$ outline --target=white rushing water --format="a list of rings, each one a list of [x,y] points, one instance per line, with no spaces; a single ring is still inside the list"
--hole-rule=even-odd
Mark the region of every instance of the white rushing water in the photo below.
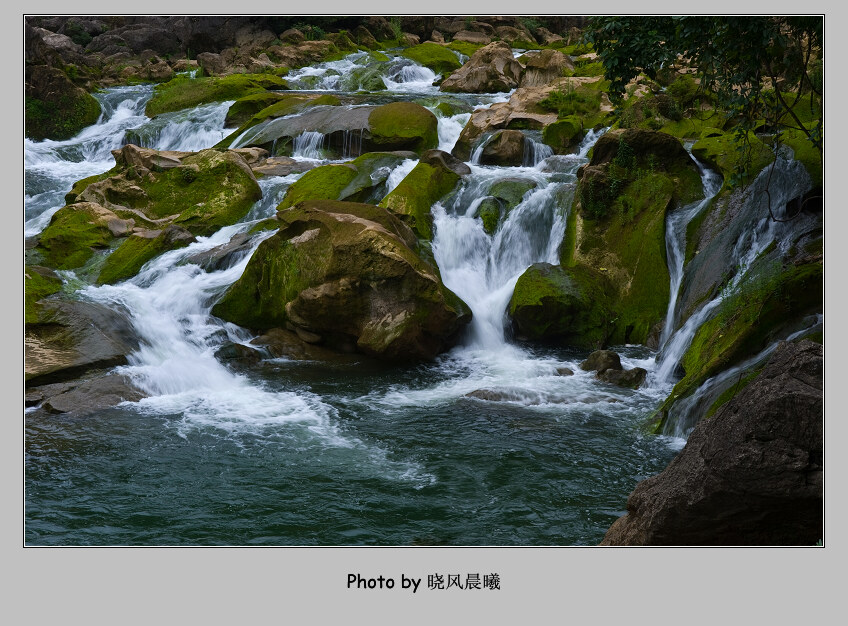
[[[774,241],[785,251],[805,223],[803,219],[781,222],[771,219],[768,210],[765,189],[769,185],[773,211],[778,219],[785,217],[785,209],[787,202],[801,195],[811,187],[810,179],[801,163],[792,159],[778,157],[772,173],[767,167],[747,189],[743,200],[749,219],[748,224],[741,227],[739,237],[732,250],[729,264],[735,271],[719,294],[705,304],[688,318],[684,324],[667,338],[658,359],[658,364],[649,384],[667,384],[674,381],[676,369],[698,330],[712,316],[724,299],[736,291],[753,262]]]
[[[666,217],[666,241],[667,263],[670,276],[670,295],[665,324],[660,339],[660,347],[664,346],[673,332],[676,322],[676,305],[683,276],[686,241],[686,230],[689,223],[706,208],[722,186],[723,180],[719,174],[703,166],[695,160],[701,174],[704,198],[687,206],[668,213]]]

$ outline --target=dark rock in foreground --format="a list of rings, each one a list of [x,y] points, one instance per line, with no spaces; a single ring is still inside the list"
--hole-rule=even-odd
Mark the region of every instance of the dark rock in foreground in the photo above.
[[[600,545],[814,545],[823,535],[823,346],[806,340],[796,343],[781,343],[759,376],[713,416],[698,423],[682,451],[662,473],[639,483],[627,502],[628,513],[613,524]]]

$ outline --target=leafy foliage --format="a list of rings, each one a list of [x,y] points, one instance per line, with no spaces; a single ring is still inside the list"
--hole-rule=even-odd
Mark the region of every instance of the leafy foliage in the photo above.
[[[654,80],[660,70],[681,60],[697,68],[701,90],[714,94],[718,104],[740,120],[738,130],[742,138],[765,118],[776,128],[790,128],[802,131],[821,153],[823,146],[821,118],[809,128],[801,122],[794,110],[799,98],[807,94],[815,100],[820,110],[823,91],[820,68],[823,57],[823,21],[821,17],[739,16],[708,17],[693,16],[625,17],[604,16],[590,18],[586,39],[592,43],[606,69],[606,77],[611,81],[610,96],[619,101],[627,84],[642,72]],[[691,89],[682,84],[674,89],[672,97],[685,99]]]

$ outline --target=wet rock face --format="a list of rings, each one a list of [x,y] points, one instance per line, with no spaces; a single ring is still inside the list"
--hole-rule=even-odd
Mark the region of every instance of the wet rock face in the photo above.
[[[662,473],[639,483],[627,501],[627,513],[610,527],[601,545],[812,545],[823,536],[823,346],[806,340],[795,343],[783,343],[778,347],[759,376],[708,419],[700,420],[682,451]]]
[[[89,370],[126,364],[128,355],[138,348],[138,341],[131,324],[124,316],[99,304],[83,302],[46,302],[37,324],[27,324],[25,343],[25,377],[28,385],[42,384],[71,379]]]
[[[430,358],[454,345],[459,330],[470,321],[470,312],[465,304],[443,285],[435,270],[414,252],[417,242],[414,233],[390,211],[373,205],[309,199],[278,213],[281,225],[280,232],[259,245],[241,277],[211,311],[217,316],[252,329],[289,328],[305,341],[329,346],[342,351],[355,351],[389,360],[417,360]]]
[[[508,91],[518,86],[523,68],[514,58],[509,44],[502,42],[493,42],[475,52],[467,62],[442,82],[439,89],[450,92],[491,93]]]

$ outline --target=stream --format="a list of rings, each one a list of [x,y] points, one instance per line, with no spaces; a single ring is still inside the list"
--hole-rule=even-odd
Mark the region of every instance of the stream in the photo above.
[[[504,312],[518,277],[534,262],[556,263],[579,167],[600,133],[590,133],[575,155],[553,156],[545,145],[529,139],[523,167],[480,166],[473,159],[458,191],[434,205],[434,255],[445,283],[473,309],[473,322],[460,345],[427,364],[400,366],[372,362],[338,363],[268,359],[249,369],[230,370],[213,355],[224,342],[249,342],[251,333],[209,315],[214,302],[243,273],[249,254],[227,269],[209,272],[188,260],[273,215],[287,187],[301,175],[262,178],[263,197],[242,222],[150,261],[134,278],[114,285],[82,287],[74,296],[125,311],[143,344],[119,370],[150,396],[81,419],[30,411],[26,421],[26,544],[36,545],[595,545],[625,509],[626,499],[638,481],[660,472],[685,443],[687,428],[658,436],[644,433],[644,422],[674,387],[674,368],[711,303],[677,329],[674,304],[683,272],[682,259],[672,272],[672,298],[661,354],[640,346],[614,346],[625,368],[642,367],[649,371],[648,384],[635,391],[604,383],[578,368],[587,351],[533,347],[512,342]],[[159,149],[197,150],[212,146],[234,131],[223,127],[229,101],[147,119],[143,112],[153,86],[111,87],[96,95],[104,111],[98,123],[66,142],[26,140],[25,237],[41,233],[75,181],[112,168],[111,152],[128,141]],[[364,92],[345,78],[366,59],[360,52],[342,60],[292,72],[291,88],[355,96],[361,104],[406,100],[423,103],[439,117],[439,149],[450,151],[471,114],[445,116],[434,107],[443,98],[481,108],[506,99],[508,94],[442,94],[433,86],[434,72],[396,56],[384,68],[385,91]],[[493,185],[507,178],[530,182],[533,186],[490,236],[474,213]],[[669,258],[685,247],[686,222],[704,209],[721,182],[704,170],[705,201],[677,211],[669,223]],[[304,134],[295,141],[295,159],[322,160],[321,136]],[[754,254],[780,235],[766,224],[739,255]],[[385,192],[396,186],[417,162],[408,158],[387,176]],[[252,250],[271,232],[254,236]]]

